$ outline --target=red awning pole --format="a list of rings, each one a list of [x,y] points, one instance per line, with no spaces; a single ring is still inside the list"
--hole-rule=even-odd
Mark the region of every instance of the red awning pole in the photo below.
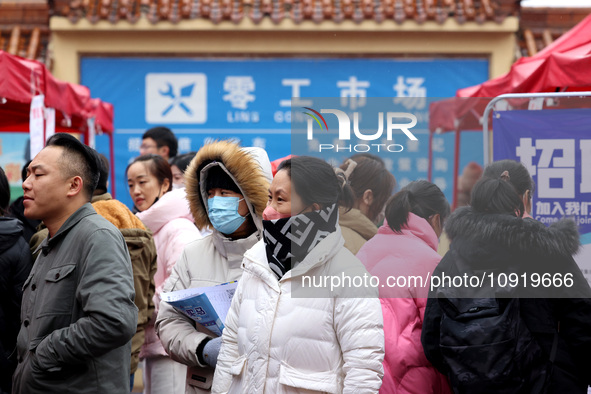
[[[461,133],[458,127],[455,131],[454,165],[453,182],[453,194],[452,211],[456,209],[457,205],[458,178],[459,170],[460,145],[460,139]]]
[[[428,163],[429,161],[428,168],[428,181],[432,183],[432,175],[433,157],[432,144],[433,136],[433,132],[430,131],[429,133],[428,154]]]
[[[110,158],[111,180],[111,193],[114,200],[116,197],[116,181],[115,177],[114,146],[114,130],[113,132],[109,134]]]

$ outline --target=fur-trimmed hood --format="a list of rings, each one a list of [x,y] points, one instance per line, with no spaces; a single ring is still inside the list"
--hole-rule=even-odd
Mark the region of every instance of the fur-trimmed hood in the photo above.
[[[450,216],[445,225],[445,230],[452,242],[456,238],[475,243],[492,245],[522,252],[533,252],[551,255],[571,256],[576,253],[580,245],[579,235],[576,224],[573,220],[567,218],[557,221],[548,227],[532,219],[515,217],[508,215],[475,212],[471,207],[463,207],[458,209]]]
[[[207,192],[205,188],[207,175],[212,166],[220,166],[236,184],[241,191],[257,228],[262,232],[262,213],[267,205],[269,184],[272,180],[271,165],[266,152],[259,148],[242,148],[238,144],[227,141],[218,141],[203,146],[196,155],[185,172],[187,197],[196,225],[200,228],[212,225],[208,216],[207,199]],[[197,171],[202,167],[201,171]]]

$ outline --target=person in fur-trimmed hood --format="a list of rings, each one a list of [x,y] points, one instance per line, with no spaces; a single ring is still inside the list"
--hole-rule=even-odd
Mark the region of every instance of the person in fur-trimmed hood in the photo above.
[[[201,148],[185,172],[187,198],[198,228],[212,227],[212,234],[187,245],[164,287],[164,293],[188,288],[211,286],[240,279],[242,274],[241,263],[245,252],[261,239],[263,229],[261,215],[267,204],[269,184],[272,179],[270,162],[265,151],[259,148],[242,148],[237,144],[226,141],[220,141],[205,145]],[[213,338],[206,333],[204,328],[173,308],[165,302],[161,302],[156,324],[156,330],[166,350],[173,359],[189,366],[186,393],[201,393],[210,391],[214,369],[222,338]]]
[[[440,276],[444,273],[449,276],[478,272],[496,273],[495,281],[501,273],[517,273],[520,283],[513,290],[519,299],[519,311],[525,325],[541,349],[541,361],[551,360],[552,348],[556,344],[553,366],[549,371],[549,377],[543,384],[545,393],[587,393],[587,386],[591,381],[591,357],[591,289],[572,257],[579,248],[579,236],[575,222],[565,218],[548,227],[528,217],[522,217],[525,211],[522,197],[509,180],[510,174],[505,170],[499,178],[484,177],[474,188],[470,207],[462,207],[455,211],[447,221],[445,229],[452,242],[450,249],[434,271],[433,276]],[[427,305],[421,338],[425,353],[430,362],[443,373],[449,374],[451,369],[441,348],[441,338],[447,334],[440,331],[443,313],[434,290],[431,291]],[[553,289],[540,284],[536,287],[532,281],[532,274],[539,274],[541,278],[544,273],[560,274],[563,279],[566,274],[572,274],[573,287],[559,286]],[[503,392],[511,393],[524,392],[513,386],[503,388]],[[536,384],[535,380],[523,384]],[[528,279],[525,284],[522,274]],[[483,382],[481,393],[486,388]]]

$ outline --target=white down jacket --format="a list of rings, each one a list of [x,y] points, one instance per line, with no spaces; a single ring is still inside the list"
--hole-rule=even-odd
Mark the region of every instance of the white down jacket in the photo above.
[[[371,298],[350,298],[344,293],[330,297],[316,297],[298,284],[306,275],[324,278],[348,276],[363,278],[367,273],[359,260],[344,248],[340,228],[321,241],[299,265],[278,281],[268,265],[264,242],[260,241],[246,253],[242,264],[244,272],[238,286],[225,324],[222,347],[219,355],[212,388],[213,393],[266,393],[273,394],[311,392],[344,393],[377,393],[381,385],[383,373],[384,341],[382,312],[376,289],[370,289]]]

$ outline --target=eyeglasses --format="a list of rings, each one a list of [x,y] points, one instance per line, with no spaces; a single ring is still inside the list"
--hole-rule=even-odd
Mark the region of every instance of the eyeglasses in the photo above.
[[[142,144],[140,147],[140,150],[146,150],[158,148],[158,146],[156,145],[146,145]]]

